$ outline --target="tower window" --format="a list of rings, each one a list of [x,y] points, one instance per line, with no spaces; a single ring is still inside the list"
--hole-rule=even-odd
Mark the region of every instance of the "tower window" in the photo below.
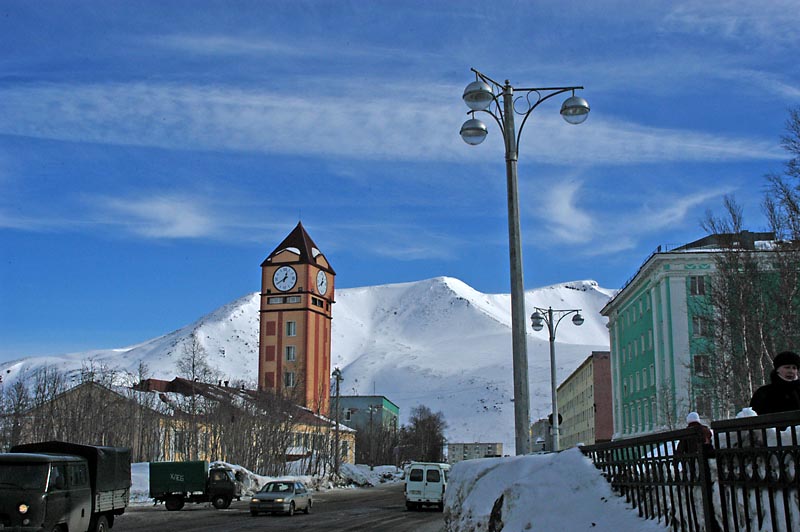
[[[289,296],[287,297],[286,298],[286,302],[291,304],[292,303],[300,303],[301,301],[301,297],[299,296]]]
[[[295,373],[293,372],[285,372],[284,375],[284,386],[288,388],[294,387],[296,383],[295,380]]]
[[[286,346],[285,350],[286,354],[286,360],[289,361],[295,361],[296,359],[296,346],[291,345],[287,346]]]
[[[269,305],[278,304],[283,304],[284,302],[284,298],[282,297],[269,297],[268,299],[268,303]]]
[[[296,322],[292,321],[287,321],[286,324],[286,336],[293,337],[297,335],[296,328]]]

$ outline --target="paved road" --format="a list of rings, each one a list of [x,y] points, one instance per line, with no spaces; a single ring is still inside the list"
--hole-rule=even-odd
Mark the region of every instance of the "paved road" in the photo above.
[[[291,531],[295,530],[343,532],[438,532],[444,529],[442,513],[436,510],[406,511],[402,483],[392,483],[369,488],[342,489],[314,493],[314,504],[310,515],[299,513],[292,517],[266,515],[250,516],[247,501],[233,502],[230,508],[221,511],[205,504],[196,505],[188,504],[180,512],[167,512],[162,505],[154,506],[137,506],[130,508],[114,522],[113,532],[187,532]]]

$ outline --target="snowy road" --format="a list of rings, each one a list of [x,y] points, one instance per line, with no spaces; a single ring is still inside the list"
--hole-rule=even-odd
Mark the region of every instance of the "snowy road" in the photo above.
[[[162,505],[132,507],[116,521],[113,528],[114,532],[151,532],[156,529],[162,532],[184,532],[188,530],[206,532],[319,530],[334,532],[380,530],[384,532],[440,532],[443,528],[443,514],[433,510],[410,512],[405,509],[402,483],[380,485],[372,488],[361,488],[314,492],[314,505],[310,515],[298,514],[292,517],[280,516],[250,516],[247,501],[234,502],[229,509],[219,511],[208,505],[188,505],[179,512],[167,512]]]

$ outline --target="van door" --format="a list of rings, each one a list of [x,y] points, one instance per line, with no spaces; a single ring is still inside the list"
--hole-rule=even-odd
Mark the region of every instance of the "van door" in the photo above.
[[[64,464],[56,463],[51,463],[46,490],[46,513],[45,522],[47,527],[60,523],[66,522],[69,516],[69,508],[70,504],[69,495],[66,479],[66,468]]]
[[[423,491],[423,498],[432,501],[440,501],[442,498],[444,484],[440,469],[437,467],[426,467],[425,475],[425,479]]]
[[[86,463],[72,463],[67,465],[67,482],[69,491],[70,509],[70,516],[68,520],[68,526],[69,530],[75,530],[79,531],[88,529],[91,516],[91,509],[92,501],[91,490],[89,481],[88,468]]]

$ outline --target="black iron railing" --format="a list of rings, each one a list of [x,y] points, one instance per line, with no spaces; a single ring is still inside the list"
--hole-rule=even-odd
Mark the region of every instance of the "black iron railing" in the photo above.
[[[703,437],[699,430],[689,429],[665,432],[580,448],[603,473],[613,488],[638,510],[640,516],[661,521],[675,531],[700,532],[717,532],[761,531],[786,532],[800,529],[800,470],[800,411],[720,421],[710,424],[714,434],[714,450],[702,445]],[[678,444],[683,439],[686,451],[678,453]]]

